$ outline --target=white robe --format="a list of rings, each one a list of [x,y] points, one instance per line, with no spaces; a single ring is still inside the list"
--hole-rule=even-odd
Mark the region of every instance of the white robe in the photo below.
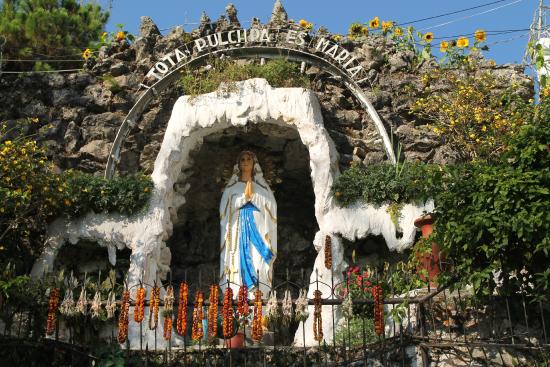
[[[235,299],[238,294],[238,290],[242,282],[241,274],[239,236],[241,230],[238,218],[240,209],[247,201],[244,194],[246,183],[238,181],[224,190],[220,204],[221,239],[220,244],[220,284],[224,292],[228,278],[232,282],[231,286]],[[271,191],[257,183],[253,181],[253,195],[249,201],[259,210],[253,213],[258,231],[273,254],[270,262],[266,263],[254,246],[250,245],[250,255],[255,271],[259,271],[260,290],[266,298],[272,283],[273,263],[276,257],[277,247],[277,208],[275,199]],[[249,290],[249,297],[253,298],[254,287]]]

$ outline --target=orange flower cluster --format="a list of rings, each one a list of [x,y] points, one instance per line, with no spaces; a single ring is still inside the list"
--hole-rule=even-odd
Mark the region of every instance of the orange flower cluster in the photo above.
[[[223,319],[223,334],[224,338],[231,338],[233,335],[233,310],[232,306],[233,292],[229,285],[226,289],[224,296],[222,313]]]
[[[215,337],[217,333],[217,328],[218,306],[218,298],[219,288],[217,284],[213,284],[210,288],[209,302],[208,315],[208,335],[211,337]]]
[[[52,288],[50,292],[48,304],[47,322],[46,331],[46,335],[51,335],[54,333],[56,326],[56,315],[59,304],[59,288]]]
[[[322,292],[319,290],[314,290],[314,320],[313,325],[314,339],[317,341],[323,341],[322,316],[321,315],[322,311],[321,300]]]
[[[176,328],[179,335],[184,336],[186,329],[187,313],[188,291],[188,285],[185,281],[180,283],[179,291],[178,312],[176,324]]]
[[[134,309],[134,319],[137,323],[141,323],[143,321],[144,317],[144,309],[146,293],[144,286],[140,286],[137,291],[136,294],[136,303]]]
[[[171,340],[172,330],[172,317],[170,316],[171,317],[166,317],[164,318],[163,331],[163,335],[164,339],[168,341]]]
[[[193,313],[192,336],[192,340],[198,340],[202,338],[204,334],[202,323],[202,319],[204,318],[203,309],[204,296],[202,291],[197,290],[195,297],[194,308]]]
[[[252,325],[252,339],[256,341],[260,341],[263,337],[262,318],[262,292],[257,288],[254,294],[255,295],[254,306],[254,315]]]
[[[332,268],[332,242],[331,237],[327,235],[325,239],[325,253],[324,251],[325,257],[325,266],[328,270]]]
[[[118,341],[121,345],[123,343],[127,340],[128,334],[128,324],[129,320],[128,318],[129,314],[130,296],[130,291],[124,291],[121,302],[121,309],[119,317],[118,328]]]
[[[249,311],[248,298],[248,291],[247,286],[243,284],[244,285],[241,285],[239,289],[238,298],[237,311],[240,317],[244,317],[248,316]]]
[[[380,285],[376,285],[372,290],[373,297],[374,303],[374,322],[375,330],[376,334],[380,336],[384,333],[384,310],[383,297],[382,288]]]
[[[154,286],[152,290],[151,297],[150,307],[149,322],[149,329],[154,331],[157,327],[158,323],[158,317],[160,301],[160,289],[158,286]]]

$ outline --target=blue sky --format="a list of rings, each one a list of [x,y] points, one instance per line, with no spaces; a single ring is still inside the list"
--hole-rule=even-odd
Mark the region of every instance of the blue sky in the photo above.
[[[328,1],[324,0],[281,0],[291,18],[296,20],[305,19],[317,26],[323,25],[335,33],[345,33],[352,22],[366,22],[375,16],[379,16],[381,20],[391,20],[402,23],[489,3],[495,0],[463,0],[459,1],[437,0],[395,0],[391,1],[347,0]],[[524,30],[493,36],[489,35],[487,42],[490,49],[485,55],[499,63],[521,63],[528,38],[528,31],[535,9],[538,5],[538,0],[504,0],[490,5],[473,10],[413,24],[414,28],[433,31],[435,37],[448,37],[475,32],[478,28],[490,31],[513,30]],[[236,6],[241,24],[247,28],[253,16],[259,17],[264,23],[270,17],[274,0],[235,0],[231,1],[209,0],[112,0],[112,8],[107,30],[112,31],[117,23],[125,24],[125,29],[133,33],[138,33],[140,15],[149,15],[165,34],[171,26],[183,25],[186,30],[194,29],[204,9],[213,21],[225,13],[225,7],[230,1]],[[99,0],[104,7],[108,6],[110,0]]]

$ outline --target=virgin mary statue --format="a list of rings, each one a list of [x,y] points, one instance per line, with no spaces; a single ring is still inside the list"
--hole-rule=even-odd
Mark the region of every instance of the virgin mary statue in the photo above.
[[[221,233],[220,250],[220,284],[223,290],[229,281],[236,297],[240,285],[245,284],[250,291],[258,286],[265,296],[268,292],[272,281],[273,263],[276,257],[277,245],[277,208],[274,196],[264,177],[256,156],[253,152],[243,151],[239,155],[233,170],[233,174],[225,187],[220,204]]]

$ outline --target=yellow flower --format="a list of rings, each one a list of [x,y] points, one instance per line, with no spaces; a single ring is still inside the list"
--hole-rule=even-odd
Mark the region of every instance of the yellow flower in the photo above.
[[[476,30],[475,34],[475,39],[479,42],[485,42],[486,40],[486,33],[485,31],[480,29],[481,30]]]
[[[147,193],[149,190],[148,186],[147,188],[146,186],[143,191]]]
[[[440,44],[440,52],[444,53],[448,51],[449,45],[450,44],[446,41],[442,41]]]
[[[7,146],[11,146],[12,142],[9,140],[8,140],[3,143]]]
[[[101,39],[104,40],[107,38],[108,34],[107,32],[103,32],[101,36]]]
[[[353,23],[349,28],[349,31],[348,31],[350,35],[358,35],[362,32],[362,28],[363,28],[361,24],[357,23]]]
[[[377,15],[376,17],[372,19],[369,23],[370,28],[376,29],[380,27],[380,23],[379,18]]]
[[[88,48],[84,50],[82,54],[82,58],[86,60],[87,60],[92,56],[92,52],[91,49]]]
[[[332,39],[337,42],[341,40],[342,38],[342,36],[338,34],[335,35],[334,36],[333,34]]]
[[[116,35],[117,42],[118,41],[122,41],[126,39],[126,35],[124,31],[118,31]]]
[[[302,19],[299,21],[299,25],[304,28],[308,26],[309,22],[304,19]]]
[[[385,32],[392,28],[393,26],[393,22],[391,21],[383,21],[382,24],[382,30]]]
[[[423,39],[424,37],[425,42],[430,43],[433,41],[434,37],[433,33],[432,32],[428,32],[424,35]]]
[[[459,37],[457,41],[457,46],[460,48],[468,48],[469,46],[469,42],[468,38],[463,37]]]
[[[468,136],[472,139],[475,139],[476,137],[477,136],[473,133],[472,133]]]
[[[368,36],[369,34],[369,32],[368,27],[362,27],[361,32],[364,36]]]
[[[335,191],[335,196],[337,197],[341,196],[341,194],[338,190],[336,193]]]
[[[398,27],[399,28],[395,28],[394,30],[394,34],[397,36],[402,36],[402,29]]]

